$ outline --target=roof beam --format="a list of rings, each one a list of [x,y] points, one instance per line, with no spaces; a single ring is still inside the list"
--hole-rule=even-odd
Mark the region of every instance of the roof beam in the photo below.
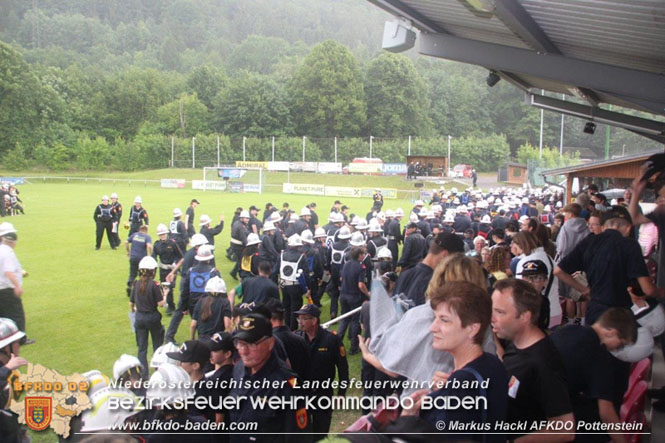
[[[448,33],[445,29],[433,22],[428,18],[399,0],[367,0],[382,9],[395,16],[404,18],[411,21],[413,25],[423,31],[435,33]]]
[[[541,54],[528,50],[467,39],[449,35],[421,33],[419,37],[419,52],[423,54],[487,67],[492,69],[533,76],[617,95],[629,96],[636,99],[647,100],[663,104],[665,115],[665,79],[662,75],[599,63],[575,59],[559,55]]]
[[[660,122],[589,106],[535,94],[528,94],[529,104],[535,107],[553,111],[600,123],[608,124],[614,126],[623,128],[661,143],[665,143],[665,123]]]
[[[559,50],[542,29],[520,3],[514,0],[494,0],[494,15],[515,34],[537,51],[555,54],[560,54]]]

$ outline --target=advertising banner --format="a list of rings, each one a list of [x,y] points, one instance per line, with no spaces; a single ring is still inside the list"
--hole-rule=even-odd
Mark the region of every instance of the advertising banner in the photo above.
[[[325,196],[348,197],[356,197],[354,198],[362,197],[360,188],[340,187],[330,186],[325,186]]]
[[[161,179],[161,187],[164,188],[176,188],[181,189],[185,188],[186,183],[186,179]]]
[[[316,172],[317,170],[317,163],[315,162],[291,162],[290,165],[290,171],[297,172]]]
[[[289,194],[295,194],[318,195],[325,195],[325,185],[309,184],[303,184],[283,183],[283,192]]]
[[[342,173],[342,163],[326,162],[319,162],[317,166],[317,171],[320,173]]]
[[[385,200],[386,199],[397,199],[397,189],[389,189],[379,188]],[[360,197],[372,198],[377,188],[362,188]]]
[[[389,175],[404,174],[404,176],[407,172],[407,165],[400,163],[384,163],[382,166],[382,170],[383,174]]]
[[[382,163],[349,163],[349,173],[382,173]]]
[[[251,183],[244,183],[243,186],[243,191],[241,192],[250,193],[261,193],[261,187],[259,184]]]
[[[258,161],[236,161],[235,166],[241,168],[246,167],[257,168],[261,168],[268,169],[268,163],[270,162]]]
[[[24,178],[22,177],[1,177],[0,180],[1,183],[10,183],[15,185],[24,184]]]
[[[230,191],[233,193],[241,193],[243,192],[244,184],[243,182],[229,182]]]
[[[290,166],[289,162],[268,162],[268,170],[271,171],[280,171],[285,172],[289,171],[289,166]]]
[[[235,179],[242,178],[247,171],[245,169],[227,168],[220,168],[217,172],[218,176],[224,178],[228,179],[235,178]]]
[[[227,188],[227,183],[223,181],[214,181],[192,180],[192,189],[201,190],[205,190],[225,191]]]

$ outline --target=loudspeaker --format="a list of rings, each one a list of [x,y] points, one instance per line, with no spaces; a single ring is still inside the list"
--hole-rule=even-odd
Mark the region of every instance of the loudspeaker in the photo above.
[[[414,47],[416,39],[416,33],[404,26],[403,22],[397,21],[390,21],[385,23],[382,44],[382,48],[388,51],[396,53],[402,52],[410,49]]]

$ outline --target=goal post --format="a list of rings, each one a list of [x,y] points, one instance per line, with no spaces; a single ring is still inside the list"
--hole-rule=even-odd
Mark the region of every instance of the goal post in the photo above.
[[[262,193],[265,182],[264,169],[259,167],[243,167],[241,168],[233,166],[216,166],[214,167],[204,167],[203,172],[202,181],[193,181],[193,187],[206,191],[208,190],[223,191],[243,193]]]

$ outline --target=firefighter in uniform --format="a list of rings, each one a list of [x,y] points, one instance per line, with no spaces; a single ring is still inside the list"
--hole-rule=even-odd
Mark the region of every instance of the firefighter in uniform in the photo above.
[[[134,205],[130,209],[128,226],[126,223],[125,228],[129,227],[129,236],[135,232],[137,232],[140,226],[145,225],[149,225],[149,221],[147,211],[142,206],[142,198],[139,196],[137,196],[134,201]]]
[[[218,225],[214,227],[214,228],[210,226],[212,222],[211,218],[205,214],[201,216],[199,225],[200,229],[199,233],[204,235],[208,239],[208,244],[213,245],[215,244],[214,237],[222,232],[224,225],[224,217],[223,213],[220,217]]]
[[[344,261],[344,257],[349,246],[349,241],[351,234],[347,227],[342,227],[335,235],[338,239],[328,249],[327,263],[330,269],[331,277],[327,289],[331,301],[330,312],[331,319],[336,318],[338,313],[338,303],[341,283],[340,278],[341,271]]]
[[[174,240],[168,238],[169,230],[163,223],[157,226],[157,234],[160,239],[153,244],[153,252],[152,257],[159,261],[159,280],[165,291],[167,291],[167,315],[172,315],[175,309],[174,298],[174,290],[176,283],[175,277],[170,281],[166,278],[176,267],[179,262],[183,257],[183,252]]]
[[[384,203],[384,199],[380,189],[376,189],[374,194],[373,195],[373,200],[374,204],[373,206],[378,210],[376,211],[381,211],[382,208]]]
[[[119,229],[122,216],[123,212],[123,207],[118,201],[118,197],[117,193],[112,193],[110,197],[111,201],[111,205],[113,206],[115,212],[114,216],[112,234],[114,241],[116,247],[120,246],[121,242],[119,235]]]
[[[345,395],[346,389],[341,386],[349,380],[349,372],[345,349],[341,339],[336,335],[320,326],[320,309],[312,304],[303,305],[297,312],[299,329],[296,333],[304,338],[310,350],[310,366],[311,382],[320,381],[322,386],[335,380],[335,371],[337,371],[338,381],[341,383],[337,393],[340,397]],[[310,411],[312,416],[312,433],[329,433],[333,409],[315,409]],[[332,397],[334,393],[332,387],[324,387],[312,390],[312,395],[318,397]],[[315,438],[325,438],[325,436],[315,436]]]
[[[311,295],[307,303],[312,303],[319,287],[324,271],[324,261],[321,260],[320,252],[312,233],[310,230],[305,230],[301,236],[301,239],[303,243],[303,252],[305,255],[308,271],[308,285]]]
[[[405,239],[402,255],[398,263],[402,272],[417,265],[424,257],[427,252],[425,239],[419,231],[416,223],[410,222],[406,228],[406,241]]]
[[[231,233],[231,249],[233,257],[236,262],[230,274],[233,278],[237,280],[237,276],[240,266],[240,262],[242,255],[242,251],[247,243],[247,236],[249,233],[248,225],[250,217],[249,212],[244,210],[240,212],[238,219],[232,224]]]
[[[20,340],[25,337],[25,333],[19,330],[15,322],[8,318],[0,318],[0,436],[2,436],[2,441],[13,442],[19,442],[30,441],[27,435],[27,429],[21,426],[18,421],[18,417],[14,413],[9,410],[9,405],[12,395],[12,381],[17,380],[20,374],[18,371],[19,368],[28,364],[27,360],[19,356],[20,346]]]
[[[282,289],[282,299],[285,310],[285,321],[287,326],[292,330],[297,329],[297,323],[295,318],[292,314],[302,303],[302,298],[305,293],[309,297],[310,293],[307,281],[308,270],[305,256],[299,249],[303,244],[300,236],[295,234],[288,238],[287,249],[280,254],[277,264],[277,268],[279,269],[280,285]]]
[[[252,399],[263,399],[276,397],[288,399],[296,395],[303,395],[297,385],[296,374],[285,366],[273,351],[275,341],[270,320],[259,313],[250,313],[241,318],[234,334],[233,342],[240,358],[233,369],[233,378],[236,382],[228,396],[240,399],[239,406],[229,410],[230,422],[244,423],[253,422],[259,423],[255,434],[248,432],[230,434],[230,442],[304,442],[311,441],[311,436],[306,434],[312,431],[307,409],[300,402],[292,407],[272,408],[266,403],[262,408],[253,406]]]
[[[400,224],[401,219],[404,215],[403,211],[400,207],[395,211],[395,215],[388,227],[387,232],[388,248],[391,252],[393,258],[393,262],[396,267],[398,257],[398,245],[403,241]]]
[[[213,277],[220,276],[219,273],[210,262],[213,258],[212,249],[210,245],[203,245],[198,248],[195,258],[198,263],[183,273],[180,298],[177,308],[173,315],[165,337],[165,341],[175,343],[175,335],[185,313],[187,312],[191,313],[199,299],[205,295],[205,287],[208,280]]]
[[[178,245],[182,252],[186,251],[187,244],[189,240],[186,224],[181,220],[182,212],[179,208],[174,208],[173,213],[174,218],[169,224],[169,238],[174,240]]]
[[[102,203],[98,205],[95,209],[93,216],[96,223],[96,244],[95,249],[99,251],[102,240],[105,230],[110,245],[112,249],[118,248],[115,244],[112,232],[113,222],[115,216],[113,206],[109,204],[109,198],[105,194],[102,198]]]
[[[315,241],[314,248],[316,249],[319,256],[319,260],[323,267],[323,273],[318,283],[318,287],[312,288],[312,302],[320,308],[321,306],[321,300],[326,289],[326,287],[330,280],[330,269],[327,260],[327,252],[326,239],[327,237],[324,229],[320,227],[316,229],[313,237]]]
[[[383,228],[379,225],[378,221],[373,220],[369,226],[368,232],[370,237],[367,242],[367,252],[373,262],[378,261],[378,252],[385,248],[386,250],[388,247],[388,243],[387,239],[383,235]]]

